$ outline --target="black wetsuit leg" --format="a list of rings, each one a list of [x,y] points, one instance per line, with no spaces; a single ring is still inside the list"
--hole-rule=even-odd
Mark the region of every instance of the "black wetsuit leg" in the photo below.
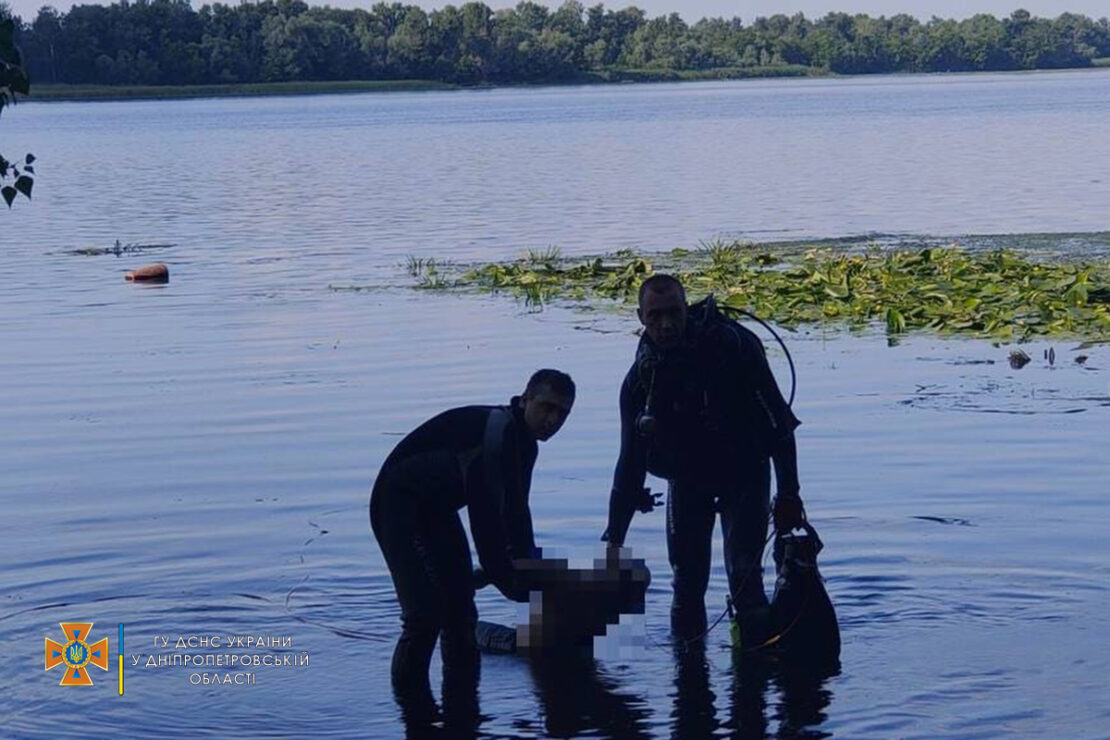
[[[448,506],[431,504],[436,494],[418,496],[402,474],[388,476],[376,485],[371,501],[371,524],[393,579],[401,609],[402,631],[394,652],[391,670],[394,692],[406,718],[432,717],[434,706],[428,674],[431,657],[437,638],[442,634],[444,713],[449,714],[471,712],[476,706],[476,694],[480,663],[475,638],[477,615],[474,603],[473,570],[468,541],[457,512]],[[429,472],[425,468],[420,474],[426,485]]]
[[[725,565],[730,588],[736,608],[741,613],[767,609],[769,604],[763,585],[761,562],[768,530],[770,479],[770,465],[766,458],[745,466],[728,492],[721,494],[719,505],[721,515]]]
[[[713,492],[704,482],[686,479],[677,479],[669,482],[666,513],[668,558],[672,569],[673,578],[672,582],[673,596],[671,611],[672,631],[680,638],[689,639],[702,633],[706,628],[704,597],[708,585],[712,547],[712,533],[716,514],[713,502]]]

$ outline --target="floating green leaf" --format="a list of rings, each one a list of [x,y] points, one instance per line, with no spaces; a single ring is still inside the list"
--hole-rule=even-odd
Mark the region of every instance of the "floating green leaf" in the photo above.
[[[891,307],[886,311],[886,324],[888,332],[892,334],[904,333],[906,329],[906,322],[904,317],[898,309]]]

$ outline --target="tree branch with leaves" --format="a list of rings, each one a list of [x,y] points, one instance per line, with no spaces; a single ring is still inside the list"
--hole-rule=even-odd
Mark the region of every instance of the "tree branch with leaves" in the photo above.
[[[12,18],[5,18],[0,13],[0,114],[6,106],[15,104],[17,94],[28,95],[30,87],[28,77],[21,64],[21,57],[14,39],[15,26]],[[0,154],[0,195],[10,208],[18,194],[31,198],[34,181],[34,165],[35,157],[31,154],[27,154],[21,163],[10,161]]]

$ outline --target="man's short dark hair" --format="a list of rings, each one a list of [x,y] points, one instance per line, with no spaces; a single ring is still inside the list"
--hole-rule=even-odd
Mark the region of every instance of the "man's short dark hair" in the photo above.
[[[569,375],[561,371],[554,369],[545,368],[537,371],[529,378],[525,391],[529,393],[534,393],[541,387],[546,387],[557,394],[571,399],[575,398],[576,388],[574,382]]]
[[[672,289],[676,289],[685,303],[686,296],[684,287],[680,281],[672,275],[660,273],[656,273],[647,278],[640,286],[638,296],[638,305],[642,304],[645,295],[648,290],[658,293],[665,292]]]

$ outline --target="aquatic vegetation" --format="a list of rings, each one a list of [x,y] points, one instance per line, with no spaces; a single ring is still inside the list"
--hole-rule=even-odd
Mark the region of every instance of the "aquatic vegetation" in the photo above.
[[[406,265],[407,273],[418,280],[420,287],[434,289],[448,287],[440,272],[441,263],[431,258],[420,258],[413,256],[409,256]]]
[[[787,327],[830,322],[856,329],[879,325],[890,335],[919,330],[1020,341],[1036,336],[1073,336],[1096,340],[1110,337],[1110,262],[1086,263],[1031,259],[1011,250],[967,251],[955,246],[907,250],[870,249],[854,253],[826,248],[772,253],[766,246],[714,241],[692,251],[680,249],[656,255],[643,255],[624,250],[611,255],[585,258],[564,258],[552,248],[512,261],[440,270],[432,263],[413,273],[423,287],[511,292],[533,305],[555,300],[634,302],[641,282],[656,271],[672,272],[682,279],[692,300],[711,292],[723,308],[748,310]]]
[[[99,256],[111,254],[117,256],[128,254],[140,253],[145,251],[152,250],[167,249],[176,246],[175,244],[147,244],[133,243],[123,244],[117,239],[113,247],[86,247],[68,250],[69,254],[84,256]]]

